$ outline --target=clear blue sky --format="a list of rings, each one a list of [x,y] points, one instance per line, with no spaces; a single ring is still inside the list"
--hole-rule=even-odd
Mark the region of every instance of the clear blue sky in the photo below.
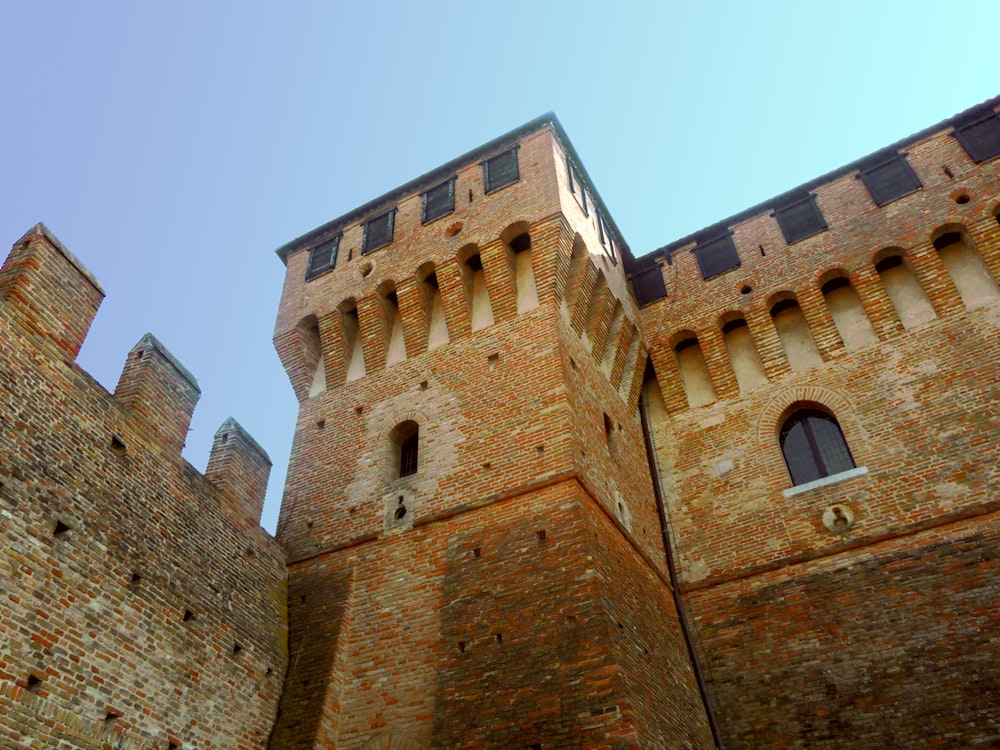
[[[995,2],[718,2],[299,2],[8,2],[0,5],[0,243],[8,247],[38,220],[45,223],[100,279],[108,295],[81,355],[80,364],[113,390],[128,349],[150,330],[195,374],[203,390],[184,455],[203,471],[216,427],[231,414],[261,442],[274,461],[263,525],[274,530],[297,407],[270,340],[284,269],[272,251],[284,242],[548,110],[556,111],[631,247],[640,255],[1000,93]]]

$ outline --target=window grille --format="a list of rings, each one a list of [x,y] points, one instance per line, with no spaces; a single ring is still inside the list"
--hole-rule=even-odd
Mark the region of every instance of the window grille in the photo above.
[[[416,474],[418,463],[418,435],[420,434],[416,431],[404,440],[401,445],[400,452],[399,478],[410,476]]]

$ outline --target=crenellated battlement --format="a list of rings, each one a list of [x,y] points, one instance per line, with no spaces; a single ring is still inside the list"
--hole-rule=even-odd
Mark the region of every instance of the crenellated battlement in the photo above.
[[[234,519],[242,518],[248,526],[254,527],[260,524],[268,478],[272,464],[266,452],[234,418],[228,417],[215,434],[205,477],[218,488]]]
[[[103,294],[95,280],[41,224],[16,243],[0,273],[3,295],[0,305],[0,545],[13,565],[0,564],[1,587],[9,593],[0,627],[6,634],[0,652],[0,736],[20,746],[20,738],[49,747],[173,747],[210,745],[258,750],[265,744],[275,712],[286,662],[285,557],[275,540],[258,526],[270,464],[262,448],[231,418],[220,427],[204,477],[180,456],[199,391],[195,379],[152,334],[144,335],[129,353],[113,396],[80,369],[74,360]]]
[[[121,405],[127,408],[132,416],[141,422],[163,447],[180,452],[184,446],[194,408],[200,396],[200,389],[195,379],[152,334],[147,333],[131,349],[113,395]]]
[[[885,747],[974,746],[996,740],[1000,569],[996,564],[1000,431],[1000,99],[995,99],[640,258],[634,258],[557,120],[545,115],[289,243],[277,251],[287,270],[273,341],[300,404],[276,540],[258,527],[271,463],[264,449],[231,417],[216,431],[204,476],[180,455],[200,391],[196,380],[151,333],[130,349],[113,395],[74,362],[104,294],[97,281],[40,223],[19,239],[0,271],[0,562],[0,744],[47,747],[216,747],[252,750],[328,747]]]
[[[40,344],[39,349],[52,351],[56,355],[75,359],[104,297],[104,292],[96,280],[50,231],[44,224],[38,223],[15,243],[0,271],[0,299],[10,309],[16,310],[13,318],[24,331]]]

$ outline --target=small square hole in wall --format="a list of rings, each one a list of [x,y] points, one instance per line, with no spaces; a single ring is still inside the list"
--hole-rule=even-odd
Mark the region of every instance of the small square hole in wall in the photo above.
[[[27,677],[26,684],[26,689],[31,693],[37,693],[40,689],[42,684],[42,680],[35,675],[32,674]]]
[[[242,645],[239,643],[234,643],[232,650],[232,655],[237,656],[242,653],[243,649]]]
[[[118,452],[122,452],[126,451],[126,446],[123,440],[118,436],[113,434],[111,438],[111,448]]]
[[[428,386],[428,382],[429,381],[425,380],[420,383],[420,390],[427,390]]]
[[[473,554],[475,558],[480,558],[482,553],[482,549],[478,547],[473,549]]]
[[[321,430],[325,427],[326,422],[325,419],[321,419],[316,421],[316,427]]]
[[[356,406],[354,410],[356,415],[361,415],[363,412],[363,406]]]
[[[491,353],[487,358],[490,365],[495,365],[499,362],[500,355],[499,353]]]
[[[117,724],[122,714],[112,709],[107,711],[104,720],[104,727],[106,731],[113,729]]]
[[[62,537],[66,535],[72,528],[66,524],[61,520],[57,520],[53,532],[53,536],[58,537]]]
[[[180,746],[181,745],[177,742],[172,740],[168,742],[168,750],[179,750]]]
[[[542,529],[544,530],[537,530],[536,535],[539,541],[544,541],[546,538],[546,530]]]
[[[137,572],[133,572],[130,579],[130,584],[134,586],[140,583],[142,579],[141,575]]]
[[[185,609],[183,616],[183,622],[191,622],[195,617],[194,613],[190,609]]]

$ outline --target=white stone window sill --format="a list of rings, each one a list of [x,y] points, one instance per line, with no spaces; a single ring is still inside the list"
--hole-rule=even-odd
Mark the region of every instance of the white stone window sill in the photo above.
[[[784,497],[790,497],[810,490],[844,481],[859,476],[869,473],[867,467],[862,466],[825,477],[803,484],[792,487],[783,491]]]

